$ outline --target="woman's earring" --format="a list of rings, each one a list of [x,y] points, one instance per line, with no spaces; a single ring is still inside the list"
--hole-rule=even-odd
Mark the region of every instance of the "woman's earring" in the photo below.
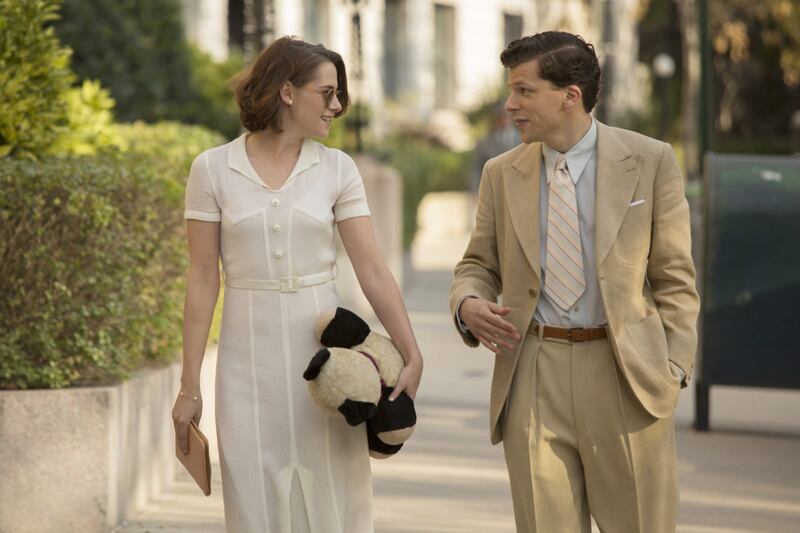
[[[292,99],[288,99],[287,101],[287,105],[290,105],[291,106],[293,102]]]

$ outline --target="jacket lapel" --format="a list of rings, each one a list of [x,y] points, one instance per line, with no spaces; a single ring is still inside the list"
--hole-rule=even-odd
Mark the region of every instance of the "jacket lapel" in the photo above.
[[[623,143],[612,129],[598,121],[596,193],[595,206],[595,248],[596,266],[599,272],[600,266],[609,252],[628,209],[637,184],[641,167],[640,156],[631,153],[627,146]]]
[[[537,278],[541,278],[540,251],[540,221],[539,214],[541,167],[542,152],[540,143],[534,143],[527,146],[513,162],[503,169],[507,202],[512,225],[527,259]]]

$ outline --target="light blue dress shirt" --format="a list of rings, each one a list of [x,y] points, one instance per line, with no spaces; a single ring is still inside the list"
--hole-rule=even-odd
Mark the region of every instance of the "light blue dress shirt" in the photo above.
[[[542,290],[533,318],[540,324],[568,327],[591,327],[605,324],[607,320],[601,295],[595,261],[595,193],[597,166],[597,125],[592,118],[591,126],[583,137],[571,148],[566,152],[567,167],[575,187],[586,289],[569,310],[563,310]],[[542,288],[544,288],[547,238],[547,218],[549,191],[549,180],[553,177],[556,161],[561,154],[556,150],[542,143],[543,154],[540,187],[540,199],[539,214],[541,247],[540,251]]]

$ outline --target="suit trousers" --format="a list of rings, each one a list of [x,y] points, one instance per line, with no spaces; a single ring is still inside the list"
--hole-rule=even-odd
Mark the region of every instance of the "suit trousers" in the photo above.
[[[621,374],[608,339],[579,343],[536,337],[532,327],[523,342],[518,364],[502,417],[504,451],[509,474],[517,533],[590,533],[592,515],[602,533],[675,533],[677,519],[678,489],[674,422],[672,417],[655,418],[644,410]]]

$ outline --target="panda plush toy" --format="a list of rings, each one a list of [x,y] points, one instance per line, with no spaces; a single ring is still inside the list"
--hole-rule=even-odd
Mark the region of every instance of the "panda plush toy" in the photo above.
[[[366,422],[367,436],[371,457],[380,459],[395,455],[413,432],[417,420],[413,402],[404,391],[392,402],[388,398],[395,386],[404,364],[402,357],[389,338],[371,331],[367,323],[353,312],[340,307],[322,312],[315,323],[315,333],[324,347],[314,355],[303,375],[309,383],[310,392],[317,404],[334,417],[343,417],[352,426]]]

